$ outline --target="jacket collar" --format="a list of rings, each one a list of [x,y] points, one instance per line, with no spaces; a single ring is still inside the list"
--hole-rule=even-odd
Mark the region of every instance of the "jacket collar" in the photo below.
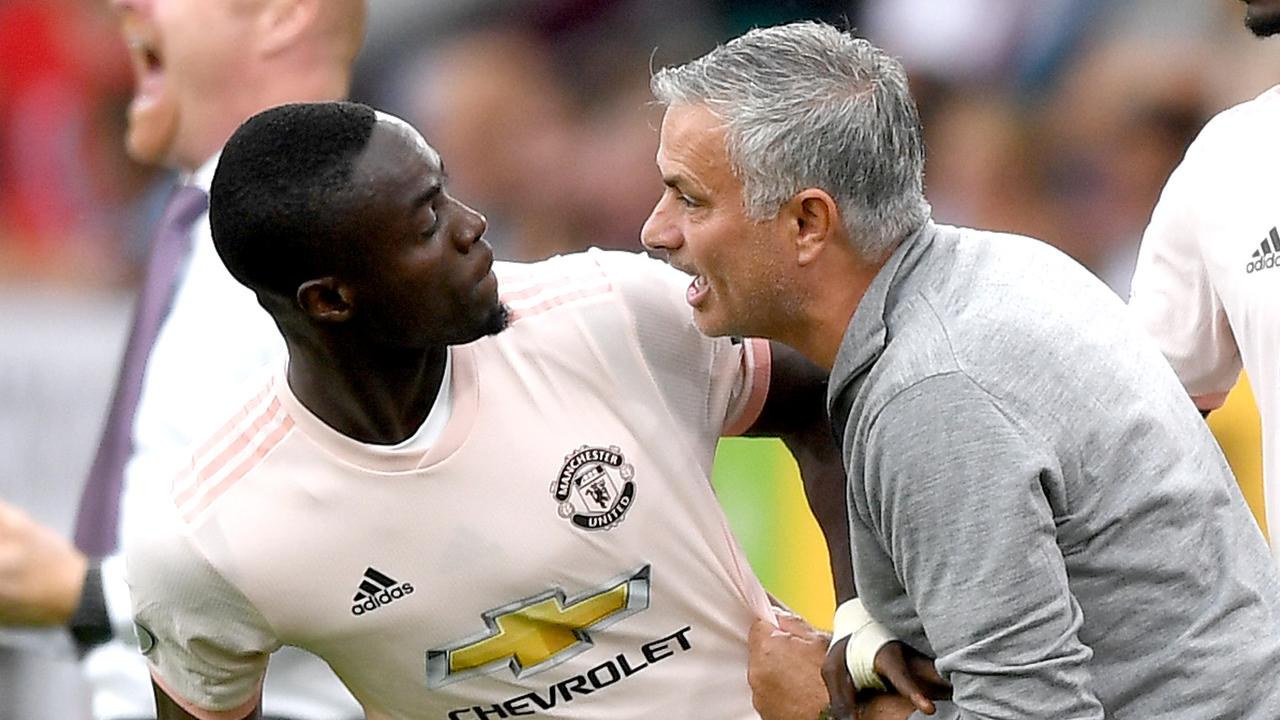
[[[932,221],[928,221],[900,243],[877,273],[860,301],[845,331],[832,368],[831,376],[834,381],[829,384],[827,403],[832,419],[836,419],[837,399],[845,393],[847,388],[862,378],[881,355],[887,342],[886,318],[892,307],[893,298],[930,247],[938,233],[938,228]]]

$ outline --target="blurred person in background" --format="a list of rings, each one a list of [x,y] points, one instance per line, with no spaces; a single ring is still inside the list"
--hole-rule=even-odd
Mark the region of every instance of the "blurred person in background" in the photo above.
[[[116,121],[129,95],[130,69],[107,7],[101,0],[0,0],[0,281],[60,280],[97,288],[116,286],[131,280],[138,261],[133,240],[153,214],[158,172],[126,159]]]
[[[1060,80],[1038,109],[1043,192],[1052,199],[1043,237],[1087,267],[1122,297],[1127,296],[1142,232],[1163,183],[1205,119],[1202,68],[1210,55],[1205,41],[1187,37],[1175,42],[1165,38],[1121,34],[1082,47],[1080,54],[1065,65]]]
[[[506,23],[465,30],[426,46],[407,76],[408,116],[419,124],[451,161],[451,180],[462,194],[488,210],[495,253],[502,259],[533,260],[585,248],[571,206],[576,165],[565,162],[576,142],[570,95],[554,66],[550,48],[537,34],[510,21]]]
[[[1049,205],[1043,193],[1042,166],[1036,161],[1042,156],[1036,147],[1039,133],[1035,123],[1013,98],[990,87],[938,86],[932,93],[930,121],[924,127],[924,136],[929,152],[929,177],[930,197],[935,216],[951,223],[975,227],[998,229],[1036,237],[1048,237]]]
[[[653,158],[660,116],[648,101],[649,66],[687,60],[733,30],[800,17],[853,18],[859,3],[842,0],[720,0],[692,3],[669,0],[540,0],[536,2],[479,3],[470,13],[460,12],[449,31],[433,30],[435,42],[419,43],[401,61],[392,95],[380,103],[411,119],[458,168],[452,180],[461,192],[486,210],[494,252],[503,259],[532,260],[591,247],[635,249],[636,232],[656,199]]]
[[[648,65],[651,54],[694,53],[686,48],[710,43],[718,17],[704,5],[626,0],[587,2],[563,1],[515,5],[462,23],[463,28],[425,46],[408,60],[399,83],[400,99],[389,102],[415,123],[458,168],[451,179],[462,193],[486,209],[494,251],[502,259],[534,260],[591,247],[635,249],[637,231],[654,200],[652,154],[656,144],[656,118],[646,113]],[[673,12],[681,21],[672,26]]]
[[[1262,424],[1264,519],[1274,524],[1280,515],[1280,315],[1280,211],[1275,167],[1280,163],[1280,149],[1270,140],[1280,120],[1280,85],[1219,114],[1205,126],[1169,178],[1143,237],[1129,303],[1133,313],[1154,337],[1198,408],[1206,414],[1221,406],[1244,368],[1251,380]],[[1246,27],[1260,39],[1280,34],[1280,0],[1244,0]],[[1272,553],[1280,557],[1280,533],[1273,533]]]
[[[219,418],[235,388],[284,349],[277,329],[252,296],[229,276],[212,247],[207,220],[207,191],[221,146],[241,122],[258,111],[286,102],[345,98],[353,64],[363,38],[364,0],[111,0],[134,64],[135,94],[129,107],[126,145],[133,159],[180,170],[184,178],[161,225],[104,436],[82,502],[75,547],[7,504],[0,503],[0,623],[8,625],[67,625],[86,655],[84,663],[93,691],[93,715],[99,720],[154,718],[149,673],[136,648],[118,541],[151,520],[186,447]],[[359,707],[322,662],[296,651],[283,658],[265,687],[267,715],[294,720],[344,720],[360,716]],[[157,260],[164,253],[177,277],[162,278]]]

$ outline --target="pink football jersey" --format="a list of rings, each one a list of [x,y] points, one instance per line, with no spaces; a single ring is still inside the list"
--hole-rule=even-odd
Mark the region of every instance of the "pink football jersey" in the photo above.
[[[697,331],[683,297],[690,278],[642,255],[593,251],[529,265],[498,264],[502,295],[512,312],[513,325],[498,335],[452,349],[452,412],[440,438],[426,450],[365,445],[337,433],[298,403],[280,372],[258,391],[242,412],[200,448],[173,486],[173,505],[127,551],[140,637],[156,681],[193,714],[210,720],[237,717],[256,702],[270,653],[281,645],[299,645],[326,660],[373,718],[482,720],[536,715],[597,720],[755,718],[746,677],[748,628],[756,617],[770,617],[766,595],[730,533],[709,481],[716,440],[754,423],[767,393],[770,357],[766,342],[706,338]]]

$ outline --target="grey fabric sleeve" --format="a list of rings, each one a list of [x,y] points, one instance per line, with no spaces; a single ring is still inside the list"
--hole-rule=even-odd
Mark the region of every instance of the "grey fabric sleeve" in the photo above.
[[[1065,563],[1055,539],[1054,505],[1067,502],[1051,455],[1001,411],[998,402],[960,372],[951,372],[921,380],[892,398],[870,424],[863,483],[853,483],[851,513],[859,513],[882,543],[937,655],[936,667],[954,686],[954,699],[960,718],[1090,720],[1104,718],[1103,707],[1093,692],[1087,664],[1093,652],[1076,637],[1084,616],[1068,585]]]

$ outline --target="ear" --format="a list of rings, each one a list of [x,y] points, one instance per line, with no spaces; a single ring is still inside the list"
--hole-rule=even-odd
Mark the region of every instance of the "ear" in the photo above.
[[[319,3],[326,0],[267,0],[258,19],[258,36],[261,40],[260,49],[265,55],[273,55],[292,45],[301,34],[314,23],[319,12]]]
[[[353,294],[349,286],[332,277],[325,277],[304,282],[297,290],[296,298],[298,305],[307,316],[317,321],[327,323],[344,323],[352,317],[354,310]]]
[[[839,207],[833,198],[825,191],[815,188],[807,188],[798,193],[784,205],[783,212],[787,213],[790,226],[794,234],[793,240],[797,254],[797,263],[802,266],[806,266],[815,261],[828,244],[837,240],[842,231]]]

